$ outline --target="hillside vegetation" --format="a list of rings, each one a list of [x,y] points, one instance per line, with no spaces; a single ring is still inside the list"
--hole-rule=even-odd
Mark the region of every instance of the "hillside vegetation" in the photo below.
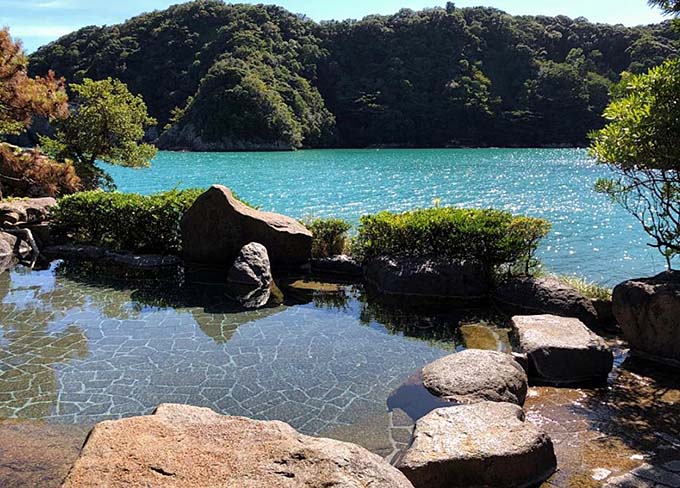
[[[623,71],[639,73],[676,55],[679,35],[667,24],[632,28],[589,23],[585,18],[512,16],[491,8],[435,8],[417,12],[405,9],[392,16],[371,16],[359,21],[317,23],[275,6],[226,4],[216,0],[199,0],[136,17],[123,24],[106,27],[86,27],[44,47],[30,57],[31,72],[44,75],[51,69],[71,82],[112,77],[124,81],[133,93],[142,95],[159,127],[150,134],[162,148],[205,150],[283,149],[306,147],[361,147],[377,145],[421,147],[454,146],[488,146],[584,145],[588,132],[604,125],[600,115],[609,101],[608,91]]]

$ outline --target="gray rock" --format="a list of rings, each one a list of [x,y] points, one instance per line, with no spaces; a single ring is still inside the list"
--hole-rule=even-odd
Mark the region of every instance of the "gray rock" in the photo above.
[[[476,403],[486,401],[505,402],[523,405],[526,397],[528,386],[527,376],[523,368],[511,355],[494,351],[469,349],[444,357],[424,367],[422,375],[424,386],[432,393],[449,401],[460,403]]]
[[[613,299],[613,311],[626,339],[634,353],[659,362],[680,365],[680,271],[669,271],[652,278],[629,280],[614,288]]]
[[[553,384],[574,384],[605,380],[613,368],[613,354],[603,339],[591,331],[579,319],[545,315],[537,316],[516,316],[512,318],[512,324],[520,350],[528,355],[530,376],[532,379]]]
[[[181,222],[182,244],[185,261],[225,269],[230,267],[243,247],[250,242],[258,242],[266,248],[274,268],[302,266],[311,260],[312,233],[296,220],[282,215],[255,210],[234,198],[230,190],[223,186],[215,185],[200,196],[184,216]]]
[[[333,276],[353,278],[359,278],[363,276],[363,271],[361,266],[351,257],[344,255],[332,256],[334,257],[313,259],[311,261],[311,269],[313,274],[325,276],[328,275]]]
[[[494,301],[507,313],[512,315],[523,314],[550,314],[565,317],[573,317],[577,318],[590,327],[597,327],[599,323],[598,314],[591,300],[585,297],[576,289],[553,278],[516,278],[508,281],[497,287],[493,294]]]
[[[490,289],[488,278],[484,268],[481,264],[469,261],[454,263],[447,263],[424,259],[397,259],[385,257],[375,259],[368,263],[364,270],[366,280],[376,287],[381,293],[422,297],[445,298],[467,300],[477,300],[487,297]]]
[[[12,234],[0,231],[0,272],[5,270],[20,261],[29,260],[33,253],[31,246],[27,242]]]
[[[484,402],[475,404],[436,409],[418,421],[415,430],[413,443],[397,466],[417,488],[439,488],[462,487],[489,488],[503,487],[512,488],[538,485],[552,475],[556,468],[556,459],[550,437],[525,419],[524,412],[519,406],[507,403]]]
[[[211,410],[183,405],[160,405],[153,415],[99,423],[92,430],[79,457],[64,482],[64,488],[147,486],[170,486],[190,488],[217,487],[252,488],[274,487],[291,488],[330,487],[363,488],[413,488],[400,472],[378,456],[357,445],[329,439],[309,437],[299,433],[287,424],[275,421],[268,422],[219,415]]]
[[[38,224],[47,220],[49,216],[50,209],[56,205],[56,199],[47,197],[44,198],[20,199],[0,202],[0,227],[8,225],[9,226],[29,225]]]
[[[261,308],[269,303],[274,289],[274,284],[269,257],[266,248],[258,243],[250,243],[243,247],[228,273],[227,278],[227,291],[231,298],[239,302],[243,307],[251,309]]]
[[[0,273],[4,272],[11,267],[14,257],[13,246],[2,236],[6,234],[0,234]]]

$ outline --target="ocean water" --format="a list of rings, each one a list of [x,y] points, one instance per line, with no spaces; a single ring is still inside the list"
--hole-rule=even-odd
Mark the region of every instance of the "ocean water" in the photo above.
[[[205,187],[217,183],[227,185],[248,201],[265,209],[301,218],[313,216],[337,216],[357,222],[361,215],[382,210],[401,211],[431,206],[436,199],[443,205],[502,209],[551,220],[553,230],[540,249],[539,256],[550,271],[581,276],[601,284],[612,285],[629,278],[648,275],[664,270],[664,260],[656,251],[647,247],[648,238],[633,218],[592,189],[598,178],[608,176],[609,170],[590,159],[583,149],[443,149],[439,150],[315,150],[286,153],[159,153],[150,168],[139,170],[108,167],[121,191],[147,194],[172,188]]]

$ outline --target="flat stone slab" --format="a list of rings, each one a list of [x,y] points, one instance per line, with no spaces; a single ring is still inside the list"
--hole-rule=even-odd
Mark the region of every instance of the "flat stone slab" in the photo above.
[[[259,488],[264,487],[319,487],[326,486],[392,488],[413,488],[400,472],[378,456],[354,444],[301,435],[286,423],[257,421],[239,417],[222,416],[209,409],[179,405],[160,405],[154,415],[99,423],[91,432],[81,454],[64,483],[64,488],[100,487],[157,486],[190,488],[217,487]]]
[[[506,402],[523,405],[526,397],[528,386],[527,376],[523,368],[511,355],[495,351],[474,349],[469,349],[458,353],[447,356],[428,365],[423,370],[423,383],[430,392],[449,401],[466,404],[476,403],[485,401]]]
[[[512,325],[521,351],[527,354],[529,362],[529,374],[532,379],[553,384],[574,384],[605,380],[613,368],[613,354],[604,340],[589,329],[578,319],[561,317],[550,315],[537,315],[535,316],[516,316],[512,318]]]
[[[534,486],[550,477],[556,468],[556,460],[551,439],[530,422],[525,421],[524,412],[519,406],[507,403],[485,402],[475,404],[436,409],[417,422],[413,443],[397,466],[417,488],[473,487],[478,488],[504,487],[508,488]]]

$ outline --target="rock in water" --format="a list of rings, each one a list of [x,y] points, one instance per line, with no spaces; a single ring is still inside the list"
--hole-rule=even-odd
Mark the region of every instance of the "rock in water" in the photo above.
[[[494,292],[494,300],[503,310],[510,314],[551,314],[564,317],[573,317],[577,318],[590,327],[598,327],[599,323],[598,314],[591,300],[585,297],[576,289],[555,279],[549,278],[517,278],[500,285]]]
[[[524,413],[519,406],[507,403],[485,402],[475,404],[436,409],[418,421],[415,430],[413,443],[397,466],[417,488],[443,488],[460,487],[493,488],[501,487],[512,488],[538,485],[549,477],[556,469],[556,460],[551,439],[531,423],[525,421]]]
[[[151,486],[167,486],[187,488],[222,487],[255,488],[271,487],[300,488],[328,486],[390,488],[408,488],[412,486],[404,476],[381,458],[356,445],[328,439],[310,437],[300,434],[287,424],[280,422],[266,422],[220,415],[208,409],[181,405],[160,405],[154,415],[99,423],[91,432],[81,454],[64,483],[64,488]]]
[[[200,196],[184,216],[181,223],[182,242],[184,258],[187,262],[201,264],[224,269],[232,265],[243,246],[251,242],[258,242],[266,248],[274,268],[294,267],[306,264],[311,258],[312,234],[302,224],[287,216],[255,210],[236,199],[227,187],[215,185]]]
[[[652,278],[637,279],[624,282],[615,288],[613,294],[613,312],[633,352],[658,362],[680,365],[680,271],[669,271]]]
[[[510,355],[494,351],[469,349],[458,353],[447,356],[428,365],[423,370],[423,383],[430,392],[447,400],[459,403],[477,403],[485,401],[505,402],[523,405],[525,400],[528,388],[528,380],[525,372],[519,363]]]
[[[520,350],[528,355],[530,376],[534,379],[553,384],[574,384],[605,380],[613,368],[613,354],[603,339],[591,331],[579,319],[545,315],[537,316],[517,316],[512,318],[512,325],[517,338]]]
[[[254,309],[263,307],[269,303],[275,286],[271,270],[269,257],[266,249],[263,245],[256,243],[251,243],[243,247],[228,273],[227,280],[227,292],[229,296],[239,302],[245,308]]]
[[[365,278],[381,292],[386,294],[466,300],[478,300],[487,297],[489,290],[489,281],[486,273],[482,265],[471,261],[452,263],[441,263],[426,259],[397,259],[385,257],[381,257],[371,261],[365,268]]]

